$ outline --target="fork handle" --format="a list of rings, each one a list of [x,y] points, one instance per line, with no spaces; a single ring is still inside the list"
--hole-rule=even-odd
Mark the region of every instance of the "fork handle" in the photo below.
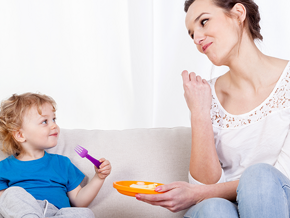
[[[87,153],[86,158],[89,159],[98,169],[101,164],[101,162],[99,162],[99,161],[88,154]]]

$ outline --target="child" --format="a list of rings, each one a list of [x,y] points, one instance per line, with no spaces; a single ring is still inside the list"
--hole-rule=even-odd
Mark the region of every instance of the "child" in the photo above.
[[[70,162],[69,158],[60,155],[47,153],[45,150],[56,146],[60,130],[56,123],[55,108],[55,102],[52,98],[45,95],[31,93],[27,93],[20,95],[14,95],[7,100],[2,102],[0,110],[0,141],[3,141],[2,151],[11,156],[0,162],[0,216],[7,217],[57,217],[61,218],[76,217],[95,217],[90,209],[81,207],[87,207],[97,195],[106,177],[110,174],[111,168],[110,162],[104,158],[100,159],[101,164],[99,169],[95,168],[96,173],[92,180],[83,188],[80,185],[84,177],[83,173]]]

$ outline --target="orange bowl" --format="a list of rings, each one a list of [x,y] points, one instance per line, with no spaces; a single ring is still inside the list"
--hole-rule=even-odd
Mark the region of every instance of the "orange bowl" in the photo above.
[[[153,184],[157,184],[157,186],[164,185],[161,183],[148,182],[142,181],[117,181],[113,183],[113,187],[116,188],[119,193],[129,196],[136,197],[134,196],[138,193],[143,194],[161,194],[161,192],[157,192],[154,190],[150,189],[134,188],[130,187],[130,185],[135,184],[137,184],[137,182],[144,182],[145,185]]]

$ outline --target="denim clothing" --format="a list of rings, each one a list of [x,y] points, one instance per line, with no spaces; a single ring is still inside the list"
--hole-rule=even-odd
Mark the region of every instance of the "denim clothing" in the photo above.
[[[184,218],[239,218],[236,204],[232,203],[232,202],[222,198],[211,198],[203,201],[193,206],[188,210],[184,216]]]
[[[213,198],[205,200],[191,207],[184,216],[184,218],[261,218],[289,218],[290,210],[290,180],[273,166],[261,163],[253,165],[247,168],[241,176],[237,190],[237,202],[231,202],[225,199],[219,198]]]

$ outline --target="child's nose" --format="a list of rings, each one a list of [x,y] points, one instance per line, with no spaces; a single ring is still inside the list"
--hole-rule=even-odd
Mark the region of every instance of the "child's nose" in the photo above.
[[[57,124],[55,123],[54,122],[51,126],[51,129],[56,129],[57,128]]]

